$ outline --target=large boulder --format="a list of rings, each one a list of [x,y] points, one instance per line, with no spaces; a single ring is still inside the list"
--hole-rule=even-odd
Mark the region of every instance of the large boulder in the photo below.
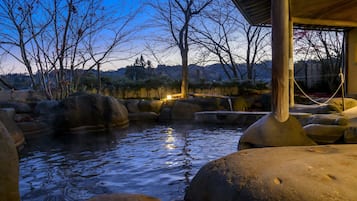
[[[18,184],[19,172],[19,164],[17,152],[14,142],[3,123],[0,120],[0,200],[13,201],[19,201],[20,199],[19,188]]]
[[[347,126],[335,125],[314,124],[309,124],[303,127],[307,135],[308,136],[317,143],[320,144],[331,144],[341,142],[339,143],[343,142],[343,138],[345,131],[348,127]]]
[[[13,139],[13,141],[18,149],[21,149],[25,141],[25,139],[22,130],[18,127],[13,118],[12,111],[11,113],[11,108],[7,108],[5,109],[0,109],[0,120],[6,128],[8,132]]]
[[[300,123],[294,116],[290,115],[287,121],[283,122],[279,122],[271,113],[266,115],[257,121],[248,128],[244,132],[239,142],[238,147],[240,150],[249,148],[264,147],[292,146],[301,146],[316,145],[306,134]]]
[[[114,127],[127,127],[129,122],[128,117],[128,112],[124,105],[118,102],[114,97],[98,95],[99,94],[78,94],[69,97],[63,100],[59,104],[55,122],[55,126],[56,130],[63,131],[75,132],[90,131],[98,131],[108,129]]]
[[[285,147],[281,147],[254,149],[240,151],[209,163],[200,169],[192,181],[186,192],[185,201],[275,201],[279,200],[294,201],[314,201],[318,200],[331,201],[341,200],[346,201],[352,201],[357,199],[357,192],[354,187],[357,186],[357,154],[357,145],[328,145],[330,146]]]
[[[159,199],[152,197],[144,195],[136,194],[106,194],[102,195],[96,196],[88,200],[89,201],[160,201]]]
[[[201,106],[197,104],[192,102],[180,101],[176,101],[171,111],[171,116],[172,120],[194,120],[194,116],[195,112],[197,112],[202,111],[202,110]]]

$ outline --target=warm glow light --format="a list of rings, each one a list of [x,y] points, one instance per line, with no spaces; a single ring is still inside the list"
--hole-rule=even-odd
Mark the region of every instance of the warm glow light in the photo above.
[[[166,149],[171,150],[175,149],[176,147],[174,143],[175,141],[175,137],[173,135],[173,130],[172,128],[168,128],[166,132],[167,136],[165,143],[166,142],[165,148],[166,146]]]
[[[171,95],[167,95],[166,99],[168,100],[172,100],[172,96]]]

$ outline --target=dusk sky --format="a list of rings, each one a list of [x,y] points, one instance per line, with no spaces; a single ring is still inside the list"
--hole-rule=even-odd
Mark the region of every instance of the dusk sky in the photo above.
[[[181,61],[178,48],[173,44],[171,35],[167,32],[168,27],[160,27],[157,22],[157,14],[155,9],[148,5],[148,3],[153,3],[157,1],[141,0],[103,0],[104,13],[110,10],[106,16],[123,16],[124,20],[129,14],[136,13],[135,18],[123,27],[126,31],[131,33],[129,39],[121,42],[117,49],[111,53],[108,59],[110,61],[102,63],[101,69],[105,71],[112,70],[116,70],[121,67],[132,65],[137,57],[144,56],[145,60],[150,60],[155,68],[158,64],[175,65],[180,65]],[[0,49],[0,73],[4,74],[17,72],[26,73],[27,71],[24,65],[15,60],[14,58],[9,55],[2,54]],[[107,31],[96,36],[95,45],[98,48],[107,46],[111,42],[110,35],[104,33],[114,33],[111,29],[117,29],[125,23],[121,22],[123,24],[113,25],[111,27],[107,27]],[[189,63],[194,64],[192,63],[203,65],[208,63],[200,63],[202,59],[202,51],[199,52],[190,47],[189,56]],[[244,51],[244,42],[238,40],[240,36],[236,35],[232,37],[232,40],[240,44],[234,48],[234,51]],[[8,51],[19,56],[20,58],[19,47],[12,47],[6,51]],[[233,11],[238,13],[239,11],[234,6]],[[212,29],[212,33],[217,34],[217,30]],[[36,67],[33,67],[33,72],[37,71]],[[30,44],[25,48],[31,49]],[[166,3],[166,0],[157,0]],[[55,51],[53,47],[50,51]]]
[[[110,57],[111,57],[113,61],[101,65],[103,70],[113,70],[133,64],[136,57],[138,57],[142,54],[147,59],[151,60],[155,67],[158,63],[153,56],[152,52],[147,51],[148,47],[157,54],[156,56],[160,57],[160,62],[172,65],[179,64],[180,62],[177,52],[178,52],[175,48],[168,50],[164,47],[157,46],[155,37],[161,35],[160,29],[153,29],[152,23],[152,20],[155,10],[145,3],[146,0],[103,0],[105,8],[114,9],[118,15],[125,15],[132,12],[139,11],[134,20],[129,23],[130,29],[135,30],[134,36],[130,41],[125,43],[122,47],[119,48],[120,52],[113,52]],[[8,55],[2,55],[0,58],[0,73],[4,74],[11,73],[26,73],[27,71],[23,64],[19,63],[12,57]],[[18,52],[18,48],[13,47],[10,51],[13,52]],[[144,26],[151,26],[151,28],[143,27]],[[163,47],[166,50],[162,52]],[[101,42],[105,43],[105,40]]]

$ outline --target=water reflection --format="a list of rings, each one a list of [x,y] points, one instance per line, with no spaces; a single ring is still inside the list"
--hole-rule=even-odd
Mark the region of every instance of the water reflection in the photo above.
[[[167,136],[165,143],[166,142],[165,148],[166,146],[166,149],[171,150],[175,149],[176,147],[174,143],[175,143],[175,137],[173,135],[174,129],[169,127],[170,128],[165,129],[164,132]]]
[[[29,140],[21,155],[20,164],[20,189],[22,200],[34,201],[41,200],[84,200],[96,194],[121,192],[130,193],[141,193],[157,197],[164,201],[183,199],[184,191],[192,177],[206,162],[236,151],[236,147],[240,134],[235,128],[204,128],[180,125],[156,125],[139,128],[132,127],[127,130],[115,131],[108,133],[85,135],[68,135],[61,137],[43,137]]]

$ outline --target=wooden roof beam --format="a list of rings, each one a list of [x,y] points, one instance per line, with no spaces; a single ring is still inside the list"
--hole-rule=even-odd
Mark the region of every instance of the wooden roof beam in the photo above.
[[[333,27],[357,27],[357,22],[353,21],[348,21],[332,20],[318,19],[304,18],[296,17],[292,17],[292,20],[294,24],[314,25],[328,26]]]
[[[331,13],[342,12],[354,4],[356,3],[353,1],[349,1],[351,2],[342,2],[344,3],[338,2],[333,2],[335,3],[331,5],[323,9],[322,9],[314,15],[314,17],[319,18],[328,18]]]

